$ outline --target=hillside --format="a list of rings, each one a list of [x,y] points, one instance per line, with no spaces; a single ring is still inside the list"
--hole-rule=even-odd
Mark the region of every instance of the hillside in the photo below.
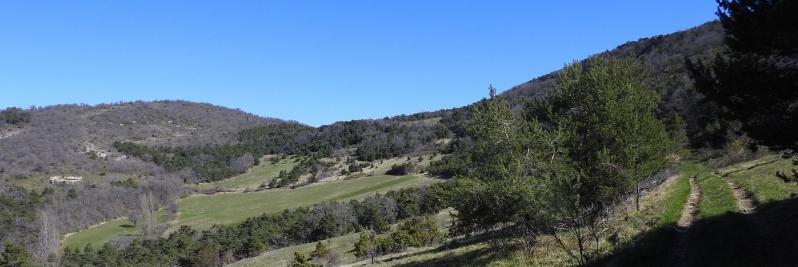
[[[634,58],[645,66],[647,73],[645,79],[646,83],[659,93],[661,100],[658,114],[662,118],[666,118],[673,113],[677,113],[687,121],[687,131],[693,145],[700,146],[710,143],[717,146],[723,144],[726,133],[724,129],[714,129],[706,127],[716,118],[715,111],[712,107],[702,102],[703,96],[693,89],[693,82],[685,65],[685,59],[708,58],[724,47],[724,31],[719,21],[712,21],[696,27],[674,33],[650,37],[628,42],[618,46],[614,49],[596,54],[594,57],[625,58]],[[557,87],[558,70],[513,87],[501,94],[515,103],[517,109],[522,109],[523,99],[540,99]]]
[[[632,41],[514,87],[464,107],[377,119],[344,121],[313,127],[208,104],[179,101],[136,102],[95,105],[64,105],[25,109],[9,109],[0,114],[0,213],[5,230],[0,239],[18,241],[38,259],[57,258],[66,266],[103,265],[221,265],[233,263],[247,265],[314,261],[338,264],[403,266],[562,265],[649,265],[691,261],[705,263],[685,242],[717,250],[715,256],[732,253],[711,243],[733,226],[754,229],[777,217],[768,204],[786,202],[795,196],[795,186],[775,179],[773,172],[790,170],[791,162],[776,155],[712,171],[714,167],[750,159],[770,152],[751,143],[727,143],[745,134],[717,123],[719,111],[697,92],[685,62],[689,59],[706,59],[725,49],[723,27],[715,20],[684,31]],[[47,183],[52,175],[78,175],[84,180],[73,184]],[[334,253],[313,250],[313,242],[327,240]],[[773,238],[777,234],[756,230],[745,238]],[[711,152],[691,154],[691,147]],[[775,253],[786,253],[779,242]],[[771,254],[756,252],[752,258]],[[782,230],[784,223],[771,223]]]
[[[24,111],[30,118],[28,122],[14,124],[0,125],[0,173],[0,179],[23,178],[33,175],[62,174],[88,175],[103,172],[135,172],[154,173],[152,166],[126,157],[111,147],[114,141],[129,141],[144,145],[161,146],[201,146],[234,142],[239,131],[250,128],[289,123],[277,119],[265,118],[237,110],[207,104],[182,101],[157,101],[153,102],[134,102],[91,106],[87,105],[62,105],[28,109]]]
[[[112,147],[114,141],[132,142],[144,146],[195,147],[236,143],[241,130],[287,123],[277,119],[265,118],[235,110],[204,104],[181,101],[162,101],[158,102],[139,102],[93,106],[77,105],[63,105],[30,110],[32,121],[20,127],[3,126],[0,137],[0,178],[25,177],[35,174],[62,173],[93,173],[106,168],[112,171],[131,169],[153,172],[152,166],[127,158]],[[336,150],[351,148],[360,159],[367,160],[393,157],[421,151],[441,151],[446,148],[439,145],[440,140],[463,135],[463,123],[468,116],[469,106],[467,107],[405,115],[382,119],[339,122],[313,129],[271,128],[267,139],[260,138],[257,130],[243,134],[255,137],[248,140],[255,146],[269,146],[271,153],[303,153],[323,151],[329,155]],[[684,64],[686,58],[707,57],[722,47],[723,35],[719,22],[711,22],[685,31],[632,41],[596,55],[616,58],[635,57],[648,68],[647,83],[658,91],[662,100],[659,110],[662,118],[676,112],[688,121],[687,130],[693,144],[703,145],[708,142],[717,142],[718,136],[727,134],[721,129],[706,129],[712,113],[706,105],[699,105],[702,97],[692,89],[692,84]],[[503,96],[515,103],[517,111],[523,107],[524,99],[542,97],[555,88],[558,70],[502,92]],[[115,159],[103,161],[92,160],[96,157]]]

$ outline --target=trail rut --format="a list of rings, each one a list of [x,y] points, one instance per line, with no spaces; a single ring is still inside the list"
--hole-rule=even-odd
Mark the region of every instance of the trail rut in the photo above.
[[[722,176],[713,173],[713,175],[717,176],[725,181],[732,191],[735,198],[738,212],[745,214],[749,214],[753,212],[756,206],[751,198],[751,194],[743,188],[733,181],[727,176]]]
[[[680,228],[683,229],[689,228],[693,221],[698,210],[697,208],[700,198],[700,189],[697,183],[695,175],[689,178],[690,187],[691,191],[687,202],[684,207],[680,218],[676,225]]]
[[[680,218],[676,226],[677,238],[674,243],[669,256],[668,262],[669,263],[663,266],[687,266],[688,256],[688,230],[695,219],[698,211],[698,206],[701,196],[701,192],[696,179],[696,175],[689,178],[690,190],[688,200],[685,204]]]

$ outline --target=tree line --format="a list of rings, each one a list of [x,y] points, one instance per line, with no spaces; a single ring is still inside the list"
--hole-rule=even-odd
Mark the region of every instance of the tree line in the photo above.
[[[371,196],[359,201],[321,203],[311,207],[286,210],[279,214],[255,216],[235,225],[215,225],[207,230],[198,230],[188,226],[182,226],[176,231],[165,238],[134,240],[123,249],[107,244],[98,250],[88,246],[81,249],[66,249],[61,264],[67,266],[164,266],[168,265],[189,266],[218,266],[258,255],[265,251],[298,244],[312,242],[363,230],[370,230],[380,234],[388,231],[390,225],[402,220],[437,213],[443,206],[433,192],[437,189],[425,187],[399,190]]]
[[[298,124],[277,124],[239,131],[237,142],[228,144],[209,145],[198,147],[149,146],[130,142],[114,142],[113,147],[124,154],[157,164],[170,172],[176,172],[182,170],[191,170],[186,180],[193,182],[205,182],[221,180],[243,173],[248,167],[258,164],[257,159],[265,155],[274,154],[288,154],[305,155],[317,158],[332,156],[334,151],[354,147],[354,157],[362,161],[371,161],[404,155],[413,152],[439,150],[444,146],[435,142],[453,135],[446,125],[433,120],[408,121],[360,120],[345,122],[314,128]],[[295,175],[290,175],[287,180],[296,179]]]

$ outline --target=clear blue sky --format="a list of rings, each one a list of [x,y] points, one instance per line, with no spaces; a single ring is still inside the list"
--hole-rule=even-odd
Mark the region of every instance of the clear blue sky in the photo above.
[[[685,29],[714,19],[715,2],[710,0],[649,1],[350,1],[73,1],[25,1],[0,1],[0,107],[82,103],[92,104],[134,100],[180,99],[205,102],[241,109],[260,115],[296,120],[312,125],[326,124],[341,120],[373,118],[463,106],[486,96],[488,83],[493,83],[500,91],[562,67],[565,63],[612,48],[626,41]]]

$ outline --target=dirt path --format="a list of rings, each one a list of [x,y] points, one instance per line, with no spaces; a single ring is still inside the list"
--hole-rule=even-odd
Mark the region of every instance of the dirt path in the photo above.
[[[684,207],[680,218],[676,225],[680,228],[683,229],[689,228],[693,221],[697,212],[697,208],[700,198],[700,189],[697,183],[695,176],[690,176],[689,180],[691,191],[687,202]]]
[[[669,254],[668,263],[662,266],[687,266],[688,256],[688,230],[695,219],[698,211],[698,205],[700,200],[701,192],[695,176],[691,176],[689,179],[690,189],[688,200],[685,204],[680,218],[675,228],[677,237]]]
[[[754,202],[751,198],[751,194],[730,179],[726,176],[721,176],[714,174],[716,176],[721,178],[725,180],[728,185],[732,190],[734,196],[735,196],[737,207],[738,212],[745,214],[749,214],[753,212],[755,208]]]

